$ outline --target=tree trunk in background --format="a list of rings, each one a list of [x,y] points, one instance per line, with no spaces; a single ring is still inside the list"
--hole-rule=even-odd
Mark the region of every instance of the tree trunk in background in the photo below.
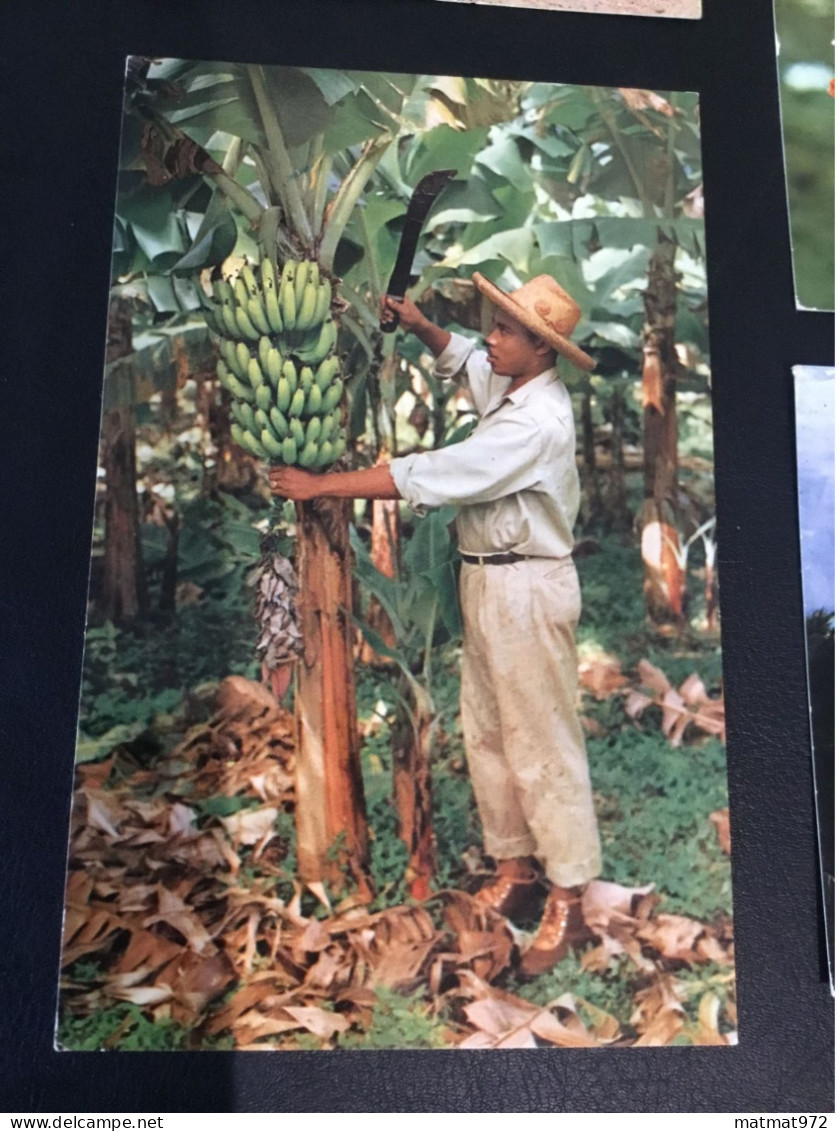
[[[399,836],[408,850],[408,863],[405,877],[410,895],[419,900],[428,898],[431,893],[431,882],[435,874],[435,853],[433,827],[431,762],[437,719],[429,695],[420,687],[409,688],[402,677],[400,684],[401,689],[393,732],[393,794],[399,822]]]
[[[298,680],[295,699],[297,742],[296,805],[297,846],[300,876],[307,882],[328,880],[336,891],[344,887],[348,876],[352,876],[364,898],[370,895],[366,871],[368,844],[357,726],[351,619],[352,559],[348,533],[351,504],[347,501],[324,499],[297,504],[297,547],[298,605],[304,652],[298,664]]]
[[[648,617],[655,624],[682,623],[684,614],[685,579],[678,528],[678,427],[676,405],[676,380],[680,366],[675,351],[675,324],[677,300],[677,278],[675,268],[676,242],[660,232],[656,248],[649,262],[648,286],[645,295],[644,356],[642,390],[644,413],[644,502],[641,514],[644,592]]]
[[[601,499],[596,464],[595,438],[592,414],[592,397],[589,381],[584,384],[581,413],[582,431],[582,469],[581,474],[584,505],[583,510],[583,528],[588,529],[601,515]]]
[[[106,618],[116,624],[130,625],[147,614],[148,600],[141,551],[139,513],[137,494],[135,419],[133,405],[121,405],[105,411],[102,423],[102,463],[105,473],[105,545],[103,591],[103,610]],[[106,361],[110,363],[133,352],[131,304],[124,299],[114,299],[109,307]]]
[[[625,400],[621,388],[615,385],[610,400],[610,420],[612,427],[611,463],[606,488],[606,507],[610,522],[615,530],[622,532],[629,531],[632,526],[632,517],[628,503],[627,486],[625,476],[624,441]]]

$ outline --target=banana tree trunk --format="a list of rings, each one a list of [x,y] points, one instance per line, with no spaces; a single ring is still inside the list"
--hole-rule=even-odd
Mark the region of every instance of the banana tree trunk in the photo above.
[[[612,427],[611,461],[606,490],[606,506],[612,527],[619,532],[631,531],[632,517],[629,509],[625,471],[624,435],[625,403],[622,389],[615,385],[610,400],[610,419]]]
[[[130,403],[110,408],[105,412],[102,423],[102,462],[105,474],[105,550],[104,559],[103,610],[106,618],[116,624],[129,625],[143,618],[148,610],[148,599],[141,552],[139,513],[137,495],[135,413]],[[131,305],[123,299],[112,300],[109,310],[106,361],[112,362],[133,352]]]
[[[676,242],[660,232],[649,265],[648,287],[645,293],[644,357],[642,391],[644,410],[644,502],[641,514],[644,573],[644,591],[647,615],[653,624],[681,624],[684,616],[685,573],[678,529],[678,426],[676,406],[676,382],[680,366],[675,352],[675,324],[677,304]]]
[[[370,894],[366,870],[368,852],[367,829],[360,760],[352,650],[351,597],[352,562],[348,532],[351,503],[324,499],[297,504],[297,540],[298,606],[304,650],[298,666],[298,678],[295,701],[297,742],[296,798],[297,849],[300,875],[307,882],[327,880],[335,890],[344,887],[347,877],[351,875],[364,898]]]

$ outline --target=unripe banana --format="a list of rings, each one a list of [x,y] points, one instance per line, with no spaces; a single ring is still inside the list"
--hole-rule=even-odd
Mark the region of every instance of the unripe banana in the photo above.
[[[256,400],[253,390],[246,385],[231,373],[229,372],[225,386],[231,394],[241,402],[252,403]]]
[[[317,364],[327,357],[336,344],[337,338],[337,331],[335,323],[332,319],[328,319],[322,326],[317,341],[311,350],[309,359],[312,363]]]
[[[310,387],[305,404],[304,412],[306,416],[314,416],[319,413],[323,404],[323,396],[318,386],[314,384]]]
[[[305,407],[306,401],[305,391],[299,387],[293,395],[289,408],[289,412],[292,417],[299,417],[302,413]]]
[[[296,463],[297,455],[297,445],[293,437],[289,436],[282,443],[282,458],[285,464],[291,466]]]
[[[282,370],[282,375],[288,382],[290,390],[290,394],[292,397],[297,388],[298,382],[296,367],[292,361],[289,359],[283,363]]]
[[[261,444],[268,454],[270,456],[281,459],[283,452],[283,444],[275,438],[268,428],[263,428],[260,436]]]
[[[242,433],[242,445],[245,449],[258,458],[264,460],[268,460],[269,458],[267,453],[262,446],[258,438],[253,434],[244,430]]]
[[[320,271],[318,263],[313,260],[308,262],[308,271],[307,284],[313,284],[315,290],[318,290],[320,282]]]
[[[249,364],[251,359],[251,354],[246,344],[242,342],[238,342],[235,346],[235,353],[237,364],[237,371],[242,380],[248,379]]]
[[[296,261],[290,259],[285,262],[281,275],[280,287],[283,287],[289,283],[293,287],[298,264]]]
[[[319,437],[320,443],[330,439],[338,422],[338,418],[336,413],[332,412],[321,417],[321,428]]]
[[[301,306],[309,275],[309,271],[310,265],[309,261],[302,261],[297,264],[294,282],[294,288],[297,311]]]
[[[280,352],[274,346],[269,346],[267,353],[266,364],[263,364],[263,369],[266,368],[268,377],[274,388],[278,388],[279,381],[282,376],[282,358]]]
[[[315,381],[321,392],[325,393],[339,369],[339,360],[335,357],[329,357],[322,362],[317,370],[315,377]]]
[[[296,330],[301,331],[307,330],[313,325],[316,311],[317,301],[317,290],[309,281],[303,290],[297,313],[296,326]]]
[[[230,424],[230,432],[233,439],[236,444],[241,447],[244,447],[243,438],[244,433],[241,426],[237,421]]]
[[[218,315],[213,308],[207,307],[203,307],[202,312],[208,328],[215,336],[223,337],[224,331],[221,326]]]
[[[314,416],[309,421],[305,431],[305,435],[306,443],[317,443],[321,434],[322,422],[319,417]]]
[[[219,358],[216,364],[216,373],[219,381],[223,387],[228,388],[228,380],[231,375],[230,371],[224,360]]]
[[[246,287],[241,277],[237,277],[233,283],[233,290],[236,304],[240,306],[246,310],[248,301],[250,296]]]
[[[299,419],[292,417],[289,421],[289,431],[297,446],[301,450],[305,444],[305,431]]]
[[[314,381],[314,371],[307,365],[301,368],[299,372],[299,387],[307,394],[311,388]]]
[[[293,395],[288,380],[284,376],[280,378],[277,387],[277,395],[276,402],[278,407],[283,413],[287,412]]]
[[[243,427],[250,433],[257,434],[257,430],[254,412],[250,404],[245,401],[241,401],[238,405],[239,411],[237,415]]]
[[[333,461],[334,457],[334,448],[332,443],[328,439],[320,442],[316,466],[320,467],[325,466]]]
[[[246,429],[246,422],[241,411],[241,401],[233,400],[230,406],[231,412],[233,419],[238,426]]]
[[[284,324],[278,298],[278,291],[274,288],[265,291],[263,298],[267,319],[273,333],[280,334],[284,332]]]
[[[259,360],[263,373],[268,373],[268,359],[271,348],[271,343],[268,336],[264,335],[260,338],[258,345],[258,354]]]
[[[262,290],[266,294],[271,290],[275,292],[277,289],[277,281],[274,266],[270,256],[265,255],[260,262],[260,273]]]
[[[235,298],[233,289],[227,280],[221,279],[213,281],[213,291],[219,303],[230,306],[232,308],[235,304]]]
[[[283,441],[288,434],[289,430],[288,422],[280,409],[274,404],[269,410],[269,416],[272,428],[277,437]]]
[[[293,282],[287,283],[283,281],[280,293],[280,303],[281,315],[285,332],[293,330],[296,324],[296,311],[297,307],[295,295],[295,290]]]
[[[251,358],[248,367],[248,379],[254,391],[265,385],[265,380],[257,358]]]
[[[271,327],[267,318],[264,305],[261,296],[250,297],[247,304],[247,311],[252,322],[264,336],[271,333]]]
[[[260,293],[260,288],[254,273],[249,265],[245,264],[241,269],[240,275],[243,282],[250,297],[258,297]]]
[[[227,336],[233,339],[238,339],[241,335],[235,315],[235,308],[227,303],[223,303],[220,308],[220,316],[222,325]]]
[[[268,385],[264,384],[259,387],[255,392],[255,401],[259,408],[268,413],[273,402],[272,390]]]
[[[234,317],[239,330],[239,336],[257,342],[260,336],[259,332],[253,324],[247,312],[241,305],[235,307]]]
[[[256,426],[255,432],[258,437],[260,435],[262,430],[269,427],[270,423],[268,413],[259,407],[255,410],[254,415]]]
[[[343,392],[343,379],[337,378],[329,387],[323,396],[322,403],[322,412],[328,412],[337,407],[341,399]]]
[[[319,324],[325,322],[330,309],[332,293],[331,284],[324,279],[319,282],[318,288],[317,303],[315,319],[315,324]]]
[[[303,467],[308,467],[312,466],[316,459],[318,454],[318,448],[316,443],[307,443],[298,457],[299,464]]]
[[[229,371],[240,377],[240,375],[236,354],[235,343],[224,336],[219,343],[219,351]]]
[[[340,459],[345,452],[346,448],[346,440],[345,435],[341,434],[336,440],[333,445],[333,460],[336,461]]]

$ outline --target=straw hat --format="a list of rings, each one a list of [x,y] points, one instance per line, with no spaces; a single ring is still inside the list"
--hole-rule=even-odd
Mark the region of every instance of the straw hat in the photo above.
[[[581,315],[580,308],[568,293],[549,275],[539,275],[508,295],[478,272],[474,272],[471,278],[480,292],[509,315],[552,346],[578,369],[592,371],[595,367],[595,360],[568,339],[579,320]]]

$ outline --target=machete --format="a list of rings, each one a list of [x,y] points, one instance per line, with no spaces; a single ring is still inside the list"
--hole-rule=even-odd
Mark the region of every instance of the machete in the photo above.
[[[386,296],[400,301],[404,298],[408,285],[419,236],[426,217],[434,201],[456,171],[451,169],[434,171],[426,175],[419,181],[414,190],[407,211],[395,265],[388,284]],[[385,333],[395,332],[399,321],[397,313],[391,312],[395,315],[390,322],[380,322],[380,330]]]

